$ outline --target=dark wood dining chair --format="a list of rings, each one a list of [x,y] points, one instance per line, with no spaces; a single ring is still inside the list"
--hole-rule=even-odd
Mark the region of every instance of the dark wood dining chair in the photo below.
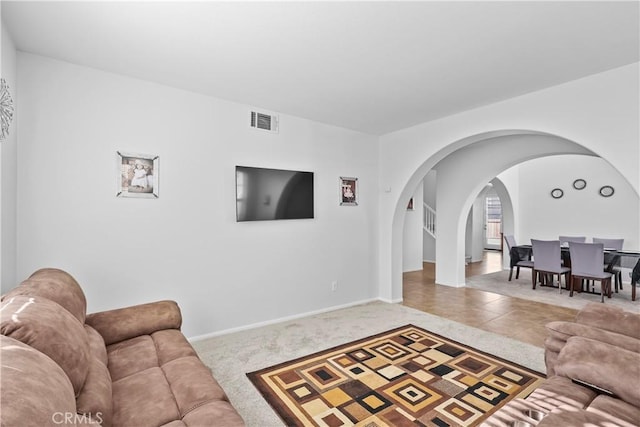
[[[552,286],[556,275],[558,278],[558,285],[560,292],[562,291],[561,280],[561,276],[565,275],[565,285],[568,290],[569,286],[569,274],[572,272],[570,268],[562,265],[560,240],[554,240],[548,241],[531,239],[534,266],[532,272],[532,288],[535,289],[538,279],[547,276],[551,278],[550,286]]]
[[[604,271],[602,267],[604,263],[604,245],[601,243],[587,243],[569,242],[569,248],[572,268],[571,279],[570,296],[573,296],[575,285],[577,281],[588,280],[599,281],[601,284],[601,302],[604,302],[604,294],[611,298],[611,281],[612,273]],[[582,284],[579,288],[582,289]]]

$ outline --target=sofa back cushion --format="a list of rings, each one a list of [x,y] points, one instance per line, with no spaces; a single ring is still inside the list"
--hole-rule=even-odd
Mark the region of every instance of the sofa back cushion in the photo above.
[[[0,423],[3,426],[39,426],[63,424],[66,417],[75,416],[76,410],[74,391],[68,377],[58,364],[42,353],[15,339],[0,335],[0,350],[2,357],[0,376],[2,380]]]
[[[90,326],[85,324],[84,328],[87,334],[88,339],[90,348],[91,357],[95,358],[106,366],[108,365],[108,358],[106,346],[103,337],[95,329]]]
[[[112,380],[107,365],[108,365],[106,348],[103,339],[96,330],[87,325],[83,325],[88,335],[90,353],[89,368],[86,380],[76,400],[76,404],[78,413],[89,415],[100,420],[102,427],[111,427],[113,414],[112,387]]]
[[[85,381],[89,368],[89,341],[83,325],[71,313],[55,302],[41,297],[30,297],[18,295],[5,298],[0,305],[0,330],[1,334],[15,339],[34,348],[49,357],[60,366],[71,382],[75,396],[79,393]]]
[[[55,302],[62,306],[67,310],[82,323],[85,323],[86,311],[87,305],[85,296],[81,288],[75,279],[70,275],[62,270],[51,268],[43,268],[35,272],[18,286],[10,291],[2,297],[2,300],[18,295],[33,296],[39,296]]]

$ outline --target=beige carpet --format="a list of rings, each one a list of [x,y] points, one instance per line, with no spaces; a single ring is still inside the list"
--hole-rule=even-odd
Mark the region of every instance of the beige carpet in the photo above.
[[[515,270],[512,281],[508,281],[509,270],[483,275],[466,278],[466,286],[472,288],[508,296],[530,300],[569,308],[580,309],[590,302],[601,302],[599,282],[595,282],[595,289],[598,294],[582,293],[574,293],[573,297],[569,297],[569,291],[563,289],[561,294],[557,288],[537,286],[535,291],[532,287],[530,270],[524,268],[520,274],[520,278],[515,280]],[[612,294],[612,298],[606,298],[604,303],[620,307],[628,311],[640,313],[640,289],[636,289],[637,297],[635,302],[631,300],[631,285],[625,282],[624,289]]]
[[[249,427],[269,427],[284,426],[282,421],[247,378],[246,373],[258,370],[408,324],[412,324],[459,342],[539,372],[545,372],[543,349],[451,321],[400,305],[375,302],[295,320],[212,338],[192,343],[204,362],[208,365]]]

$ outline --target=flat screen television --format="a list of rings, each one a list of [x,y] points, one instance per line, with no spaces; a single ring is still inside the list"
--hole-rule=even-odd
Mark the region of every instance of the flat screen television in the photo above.
[[[238,222],[249,221],[277,220],[314,218],[314,176],[313,172],[261,168],[242,166],[236,166],[236,216]]]

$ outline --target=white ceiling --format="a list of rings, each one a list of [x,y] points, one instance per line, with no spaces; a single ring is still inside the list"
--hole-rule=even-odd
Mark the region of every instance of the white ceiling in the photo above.
[[[28,2],[2,0],[2,19],[19,50],[38,54],[267,109],[378,135],[631,63],[640,61],[640,10],[638,1],[498,2],[356,2],[153,2]]]

